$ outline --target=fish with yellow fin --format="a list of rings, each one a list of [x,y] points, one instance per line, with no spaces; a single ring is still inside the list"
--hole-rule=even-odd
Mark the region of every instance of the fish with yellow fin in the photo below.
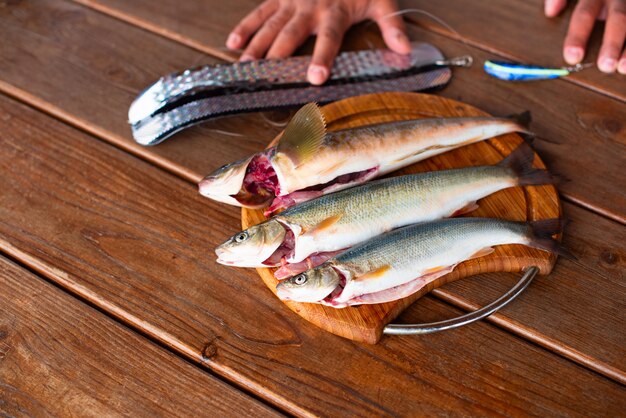
[[[371,239],[332,258],[319,266],[280,282],[276,288],[279,299],[322,304],[338,308],[356,305],[382,303],[404,298],[416,292],[434,280],[452,271],[460,262],[487,255],[493,251],[493,246],[508,244],[520,244],[570,257],[574,257],[551,236],[561,232],[562,223],[561,219],[549,219],[527,223],[485,218],[452,218],[403,227]]]
[[[317,104],[311,103],[301,108],[287,125],[276,146],[220,168],[203,179],[199,184],[199,192],[206,197],[229,204],[252,208],[268,207],[266,213],[272,213],[310,199],[366,182],[374,178],[425,159],[459,147],[511,132],[528,132],[526,125],[529,120],[529,112],[509,118],[475,117],[433,118],[399,121],[331,132],[327,132],[324,116]]]

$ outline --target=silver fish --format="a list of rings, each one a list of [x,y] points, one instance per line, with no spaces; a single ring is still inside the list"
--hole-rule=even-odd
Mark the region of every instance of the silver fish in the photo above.
[[[376,181],[314,199],[288,209],[266,221],[236,234],[216,249],[218,263],[242,267],[274,267],[284,264],[275,274],[277,278],[283,279],[320,264],[340,251],[393,229],[415,223],[429,221],[470,212],[478,207],[475,201],[500,190],[520,185],[552,184],[555,180],[547,171],[533,168],[534,152],[528,144],[524,143],[497,165],[446,170],[395,177]]]
[[[513,132],[529,132],[523,125],[529,121],[529,113],[510,118],[477,117],[420,119],[379,124],[327,133],[323,114],[317,105],[311,103],[300,109],[287,126],[277,146],[223,167],[203,179],[199,184],[199,191],[203,195],[216,200],[234,205],[255,208],[270,206],[267,212],[273,212],[322,195],[357,185],[376,177],[444,152],[502,134]]]
[[[454,218],[408,226],[379,236],[346,251],[315,268],[277,284],[277,293],[280,299],[303,302],[320,303],[339,308],[361,304],[383,303],[409,296],[430,282],[450,272],[461,262],[491,253],[495,245],[520,244],[571,257],[570,253],[551,237],[561,231],[561,219],[551,219],[527,223],[483,218]]]

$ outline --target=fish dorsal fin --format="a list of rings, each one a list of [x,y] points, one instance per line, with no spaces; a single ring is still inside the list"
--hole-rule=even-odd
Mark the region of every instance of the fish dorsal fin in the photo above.
[[[324,117],[319,107],[316,103],[309,103],[301,108],[290,121],[286,127],[283,134],[280,139],[276,148],[277,152],[285,154],[296,166],[301,164],[313,156],[319,149],[326,135],[326,125]]]
[[[365,281],[378,279],[380,278],[391,269],[391,265],[385,265],[362,275],[354,279],[356,281]]]
[[[331,216],[325,219],[319,223],[308,229],[303,229],[303,232],[309,234],[314,234],[325,230],[330,227],[336,223],[342,218],[342,213],[337,215]]]

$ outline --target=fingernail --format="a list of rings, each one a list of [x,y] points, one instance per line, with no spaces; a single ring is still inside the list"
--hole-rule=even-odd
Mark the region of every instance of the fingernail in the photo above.
[[[310,83],[315,85],[319,85],[325,82],[328,76],[328,71],[325,67],[315,64],[311,64],[308,70],[308,79]]]
[[[231,33],[228,37],[226,42],[226,46],[231,49],[237,49],[239,46],[241,41],[241,37],[237,34],[235,33]]]
[[[621,74],[625,74],[626,76],[626,58],[622,58],[619,62],[618,67],[618,72]]]
[[[611,58],[603,58],[599,60],[598,67],[602,72],[609,73],[613,73],[616,69],[617,65],[617,61],[615,59]]]
[[[584,54],[584,51],[579,47],[567,47],[564,51],[564,57],[565,61],[569,64],[576,64],[581,62],[583,58]]]
[[[551,17],[552,17],[552,12],[553,8],[552,1],[550,0],[546,0],[544,3],[544,12],[546,16]]]
[[[246,54],[242,54],[244,55],[241,55],[239,60],[240,62],[253,61],[255,59],[252,55]]]

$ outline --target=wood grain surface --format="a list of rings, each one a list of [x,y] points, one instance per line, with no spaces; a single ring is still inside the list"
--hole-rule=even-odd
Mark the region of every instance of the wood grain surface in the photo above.
[[[0,304],[2,311],[0,318],[0,413],[4,416],[128,416],[141,417],[166,416],[281,416],[275,411],[134,333],[92,308],[56,288],[4,258],[0,256]]]
[[[20,85],[19,94],[21,98],[84,128],[115,144],[117,140],[133,145],[125,121],[126,109],[134,94],[161,74],[181,68],[173,61],[200,60],[201,56],[183,47],[80,7],[64,2],[39,2],[35,9],[30,2],[24,1],[0,12],[8,24],[0,26],[14,42],[0,43],[6,55],[15,58],[0,69],[2,76]],[[623,213],[624,189],[611,186],[624,183],[624,170],[614,170],[621,162],[624,127],[618,123],[624,114],[623,108],[600,96],[562,82],[520,85],[490,83],[479,68],[456,72],[452,84],[440,94],[478,105],[492,114],[507,114],[529,108],[534,112],[533,128],[539,135],[535,145],[552,170],[571,180],[560,186],[566,198],[595,210],[599,207],[611,208],[608,213]],[[141,156],[194,180],[217,166],[260,149],[281,129],[268,123],[259,114],[222,119],[183,133],[174,141],[150,149],[140,148]],[[594,368],[598,357],[609,360],[613,351],[601,349],[592,339],[577,339],[575,334],[558,327],[547,329],[545,319],[535,315],[525,335],[537,342],[547,336],[535,330],[542,328],[554,341],[592,355]],[[578,320],[587,321],[592,334],[608,334],[615,341],[612,311],[601,306],[600,318],[586,316]],[[608,253],[610,259],[620,263],[618,240],[597,243],[588,262],[603,267],[596,274],[609,265],[602,261]],[[557,286],[556,304],[547,312],[559,323],[565,322],[558,300],[568,305],[569,292],[580,288],[569,280],[563,280],[563,286]],[[591,297],[601,283],[607,283],[606,275],[594,275],[582,282],[581,301],[585,306],[595,307]],[[466,52],[465,47],[440,36],[421,31],[418,35],[440,46],[450,56]],[[592,229],[597,217],[584,218],[570,229],[573,242],[585,246],[588,230]],[[21,54],[20,42],[30,42],[34,47],[40,43],[55,54],[44,60],[37,60],[30,54]],[[361,32],[346,40],[349,47],[367,47],[380,40],[374,31]],[[118,45],[128,45],[132,52],[134,72],[151,71],[138,79],[125,77],[128,57],[118,51]],[[89,71],[94,51],[105,51],[95,57],[112,68],[103,80]],[[51,83],[43,82],[35,77],[45,72],[35,72],[26,77],[21,67],[42,68],[56,77],[67,77]],[[73,30],[60,32],[46,20],[51,16],[59,24],[70,21],[67,16],[73,17]],[[68,98],[60,86],[75,85],[82,93]],[[543,300],[533,298],[528,302],[536,308],[531,312],[543,312]],[[242,132],[243,137],[223,136],[213,129]],[[605,294],[620,294],[615,282],[609,280]],[[63,43],[84,46],[57,55]],[[80,99],[95,96],[112,101],[110,107],[101,107],[101,101]],[[585,267],[574,265],[569,271],[586,276]],[[592,327],[593,320],[610,322],[606,327]],[[29,29],[28,21],[36,22],[37,33]],[[511,325],[519,326],[514,317],[507,319]],[[477,297],[485,292],[479,288],[473,293]],[[575,319],[575,310],[568,312],[568,318]],[[94,48],[82,42],[89,39]],[[67,60],[77,63],[68,68]],[[616,228],[614,237],[623,232]],[[275,117],[284,119],[285,115],[269,115]],[[157,59],[167,55],[171,60]],[[230,231],[237,227],[233,220]]]
[[[286,310],[253,274],[214,265],[212,249],[238,227],[239,213],[196,196],[195,187],[6,98],[0,98],[0,168],[0,252],[6,253],[95,305],[122,324],[137,330],[288,412],[298,415],[335,415],[337,410],[356,415],[466,415],[619,416],[624,409],[624,389],[605,378],[626,382],[623,321],[624,299],[625,228],[603,217],[626,222],[626,201],[624,165],[626,137],[624,102],[608,98],[612,77],[593,92],[577,79],[525,84],[494,82],[479,67],[455,72],[452,83],[440,93],[498,115],[530,109],[534,114],[535,146],[550,169],[571,181],[560,186],[565,202],[564,215],[573,220],[564,237],[564,244],[578,255],[579,261],[560,260],[549,277],[538,277],[520,299],[485,322],[447,333],[416,338],[390,337],[373,346],[360,345],[320,331]],[[0,90],[187,180],[195,181],[215,167],[263,148],[289,114],[280,112],[222,118],[185,131],[175,140],[147,150],[134,144],[125,121],[127,108],[137,92],[163,74],[215,60],[197,50],[230,60],[231,55],[211,46],[248,10],[248,2],[227,3],[232,13],[210,13],[223,7],[210,1],[194,0],[181,4],[162,0],[136,8],[147,13],[132,16],[125,8],[140,3],[82,0],[104,6],[97,11],[63,0],[20,0],[0,3]],[[487,274],[452,283],[435,290],[405,311],[397,321],[427,322],[460,315],[448,302],[467,311],[487,303],[515,283],[515,274]],[[477,61],[529,52],[519,40],[534,36],[505,27],[493,44],[512,40],[511,52],[476,43],[480,48],[469,47],[420,18],[427,30],[411,29],[411,38],[435,43],[449,56],[471,53]],[[382,44],[374,25],[361,25],[350,31],[343,48],[367,48]],[[596,72],[580,73],[593,82]],[[515,16],[504,11],[502,21]]]
[[[217,265],[211,250],[238,226],[239,212],[199,197],[194,187],[139,160],[12,101],[0,100],[3,134],[0,145],[0,166],[4,174],[0,179],[0,248],[68,290],[85,298],[109,314],[289,412],[299,415],[337,413],[379,415],[439,414],[482,415],[488,413],[586,416],[618,414],[624,407],[623,386],[486,323],[421,338],[388,337],[375,346],[357,344],[317,329],[288,311],[252,272]],[[579,305],[564,288],[562,294],[535,293],[547,316],[558,315],[564,321],[557,333],[577,324],[565,308]],[[421,322],[460,315],[460,311],[427,296],[405,314],[410,321]],[[607,310],[600,319],[619,336],[619,311]]]
[[[372,344],[380,340],[385,326],[392,321],[405,309],[430,290],[462,278],[488,272],[520,272],[531,266],[540,267],[540,274],[548,275],[551,271],[557,257],[546,252],[519,245],[497,246],[493,254],[461,263],[452,272],[433,281],[409,297],[387,303],[337,309],[316,304],[285,301],[286,305],[294,312],[323,329],[343,337]],[[460,102],[433,95],[413,93],[383,93],[355,97],[335,102],[321,108],[329,131],[387,122],[421,118],[490,116],[478,109]],[[480,200],[478,209],[468,215],[477,217],[506,219],[516,221],[532,221],[544,219],[559,218],[561,214],[560,202],[555,187],[550,185],[507,189]],[[519,135],[511,133],[454,150],[428,159],[392,173],[392,176],[464,167],[496,164],[521,144],[523,140]],[[253,210],[242,208],[242,230],[266,220],[262,210]],[[258,267],[257,271],[267,286],[275,293],[278,282],[273,273],[276,269]],[[536,155],[536,168],[546,168]],[[275,145],[279,137],[272,141],[271,145]]]
[[[282,112],[244,115],[218,119],[190,129],[156,147],[145,148],[135,144],[131,137],[126,112],[135,95],[162,75],[214,60],[183,46],[78,5],[60,0],[40,0],[34,8],[32,1],[25,0],[0,11],[0,33],[7,42],[0,43],[0,57],[6,57],[0,68],[0,89],[194,182],[226,161],[232,161],[263,148],[280,129],[266,120],[284,121],[288,114]],[[626,171],[611,169],[626,164],[626,108],[620,102],[560,80],[542,83],[513,83],[497,82],[483,73],[479,65],[470,69],[456,70],[449,86],[440,95],[468,103],[498,116],[530,110],[533,114],[532,128],[538,136],[535,146],[546,163],[557,174],[568,179],[559,189],[564,198],[626,224],[626,188],[613,188],[613,184],[626,184]],[[411,29],[411,38],[434,43],[448,56],[468,54],[467,46],[427,31]],[[352,31],[345,44],[350,50],[383,45],[374,25]],[[180,38],[195,24],[200,25],[207,20],[199,14],[194,17],[177,15],[187,23],[178,27]],[[478,49],[468,49],[478,62],[489,56]],[[36,72],[25,72],[22,68],[38,68]],[[72,30],[62,31],[57,28],[70,26]],[[62,44],[74,45],[72,49],[62,48]],[[41,53],[29,53],[41,49]]]
[[[450,28],[422,14],[409,14],[406,18],[432,31],[457,39],[488,52],[491,59],[504,59],[556,68],[568,65],[564,62],[562,50],[571,15],[576,2],[570,2],[564,12],[556,18],[546,18],[543,11],[544,0],[519,1],[513,0],[471,0],[463,2],[463,7],[457,7],[453,1],[399,0],[400,8],[419,8],[443,20]],[[626,98],[626,77],[617,73],[609,75],[601,72],[595,67],[571,75],[564,80],[588,88],[624,102]],[[587,46],[587,54],[583,62],[596,63],[604,30],[604,22],[598,22]],[[477,63],[482,66],[483,59]]]

